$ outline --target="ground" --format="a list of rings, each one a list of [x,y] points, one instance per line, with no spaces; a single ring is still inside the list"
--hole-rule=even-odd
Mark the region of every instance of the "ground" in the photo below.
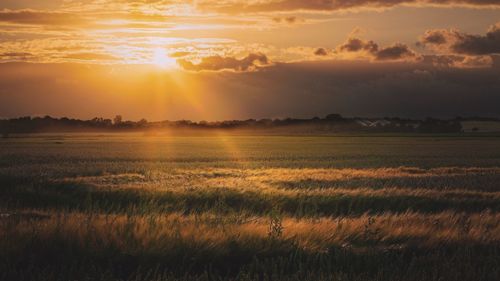
[[[0,139],[0,280],[500,280],[500,136],[310,136],[180,136],[129,134],[43,134]]]

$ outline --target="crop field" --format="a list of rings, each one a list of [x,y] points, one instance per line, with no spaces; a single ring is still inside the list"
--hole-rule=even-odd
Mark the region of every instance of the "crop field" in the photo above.
[[[192,136],[146,136],[139,134],[40,134],[0,139],[0,280],[274,280],[404,281],[409,280],[500,280],[500,137],[490,136],[240,136],[232,135]]]

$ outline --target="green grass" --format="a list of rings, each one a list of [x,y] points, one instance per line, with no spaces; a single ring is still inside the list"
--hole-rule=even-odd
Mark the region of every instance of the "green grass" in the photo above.
[[[168,136],[65,134],[20,136],[0,140],[0,280],[500,280],[500,136],[316,136]]]

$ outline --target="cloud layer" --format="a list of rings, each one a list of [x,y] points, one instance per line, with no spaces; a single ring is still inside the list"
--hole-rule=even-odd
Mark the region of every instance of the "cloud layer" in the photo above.
[[[387,34],[378,34],[379,30],[370,35],[373,41],[363,39],[356,35],[351,35],[346,42],[337,47],[348,30],[352,14],[343,10],[370,8],[386,8],[404,5],[453,7],[457,5],[491,10],[500,8],[500,0],[279,0],[223,0],[219,1],[199,0],[144,0],[136,1],[114,0],[80,0],[62,1],[8,0],[0,4],[0,62],[14,62],[54,63],[73,62],[100,64],[157,64],[156,54],[163,53],[169,56],[166,60],[178,60],[182,68],[194,71],[205,70],[230,70],[242,72],[256,69],[269,62],[292,62],[319,59],[367,59],[373,61],[413,61],[423,58],[413,48],[404,31],[393,32],[391,27],[391,44],[387,44]],[[452,66],[465,65],[472,66],[492,64],[489,55],[499,53],[499,26],[495,25],[484,35],[467,34],[456,30],[430,30],[422,37],[421,44],[444,57],[431,59],[437,64]],[[446,58],[453,63],[445,63],[445,56],[455,56]],[[400,30],[405,29],[414,21],[410,22]],[[456,56],[462,57],[458,64]],[[368,16],[364,13],[358,17]],[[331,38],[325,34],[333,34]]]
[[[63,7],[67,10],[78,11],[86,10],[97,11],[104,9],[112,9],[118,11],[142,9],[146,6],[151,10],[162,11],[169,13],[180,13],[188,11],[205,11],[205,10],[229,13],[281,12],[306,10],[307,11],[319,11],[319,12],[361,8],[388,8],[400,5],[429,6],[441,6],[445,7],[460,6],[485,7],[496,7],[500,6],[500,0],[353,0],[244,0],[223,0],[219,1],[209,0],[200,0],[196,1],[188,0],[149,0],[145,1],[103,0],[42,1],[23,0],[6,0],[5,8],[40,7],[54,8],[62,2]]]
[[[438,68],[426,63],[385,62],[373,63],[358,61],[330,61],[275,64],[259,71],[238,73],[228,71],[222,75],[214,72],[199,73],[185,72],[176,75],[158,74],[152,69],[109,66],[92,66],[61,64],[0,64],[0,111],[4,117],[48,114],[58,116],[70,115],[81,118],[92,118],[96,116],[111,117],[119,113],[128,119],[180,119],[209,120],[286,117],[305,117],[322,116],[334,112],[350,116],[450,117],[479,115],[500,117],[500,91],[500,59],[490,68]]]
[[[420,39],[419,43],[425,46],[429,46],[435,50],[442,52],[449,52],[457,54],[473,55],[477,55],[500,54],[500,22],[492,26],[491,26],[485,35],[477,35],[464,33],[457,30],[450,30],[440,29],[428,30]]]
[[[326,12],[354,9],[364,9],[369,8],[373,9],[390,8],[400,5],[431,6],[451,7],[458,6],[481,7],[500,7],[500,0],[353,0],[276,0],[250,1],[236,0],[234,1],[223,1],[214,3],[213,1],[200,1],[198,5],[201,9],[212,10],[219,12],[234,14],[248,13],[271,12],[309,11]]]

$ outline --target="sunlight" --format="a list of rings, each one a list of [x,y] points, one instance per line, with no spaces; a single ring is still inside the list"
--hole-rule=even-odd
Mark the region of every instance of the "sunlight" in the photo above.
[[[177,67],[177,63],[176,59],[169,57],[164,48],[156,48],[153,53],[152,60],[152,64],[164,69],[173,69]]]

